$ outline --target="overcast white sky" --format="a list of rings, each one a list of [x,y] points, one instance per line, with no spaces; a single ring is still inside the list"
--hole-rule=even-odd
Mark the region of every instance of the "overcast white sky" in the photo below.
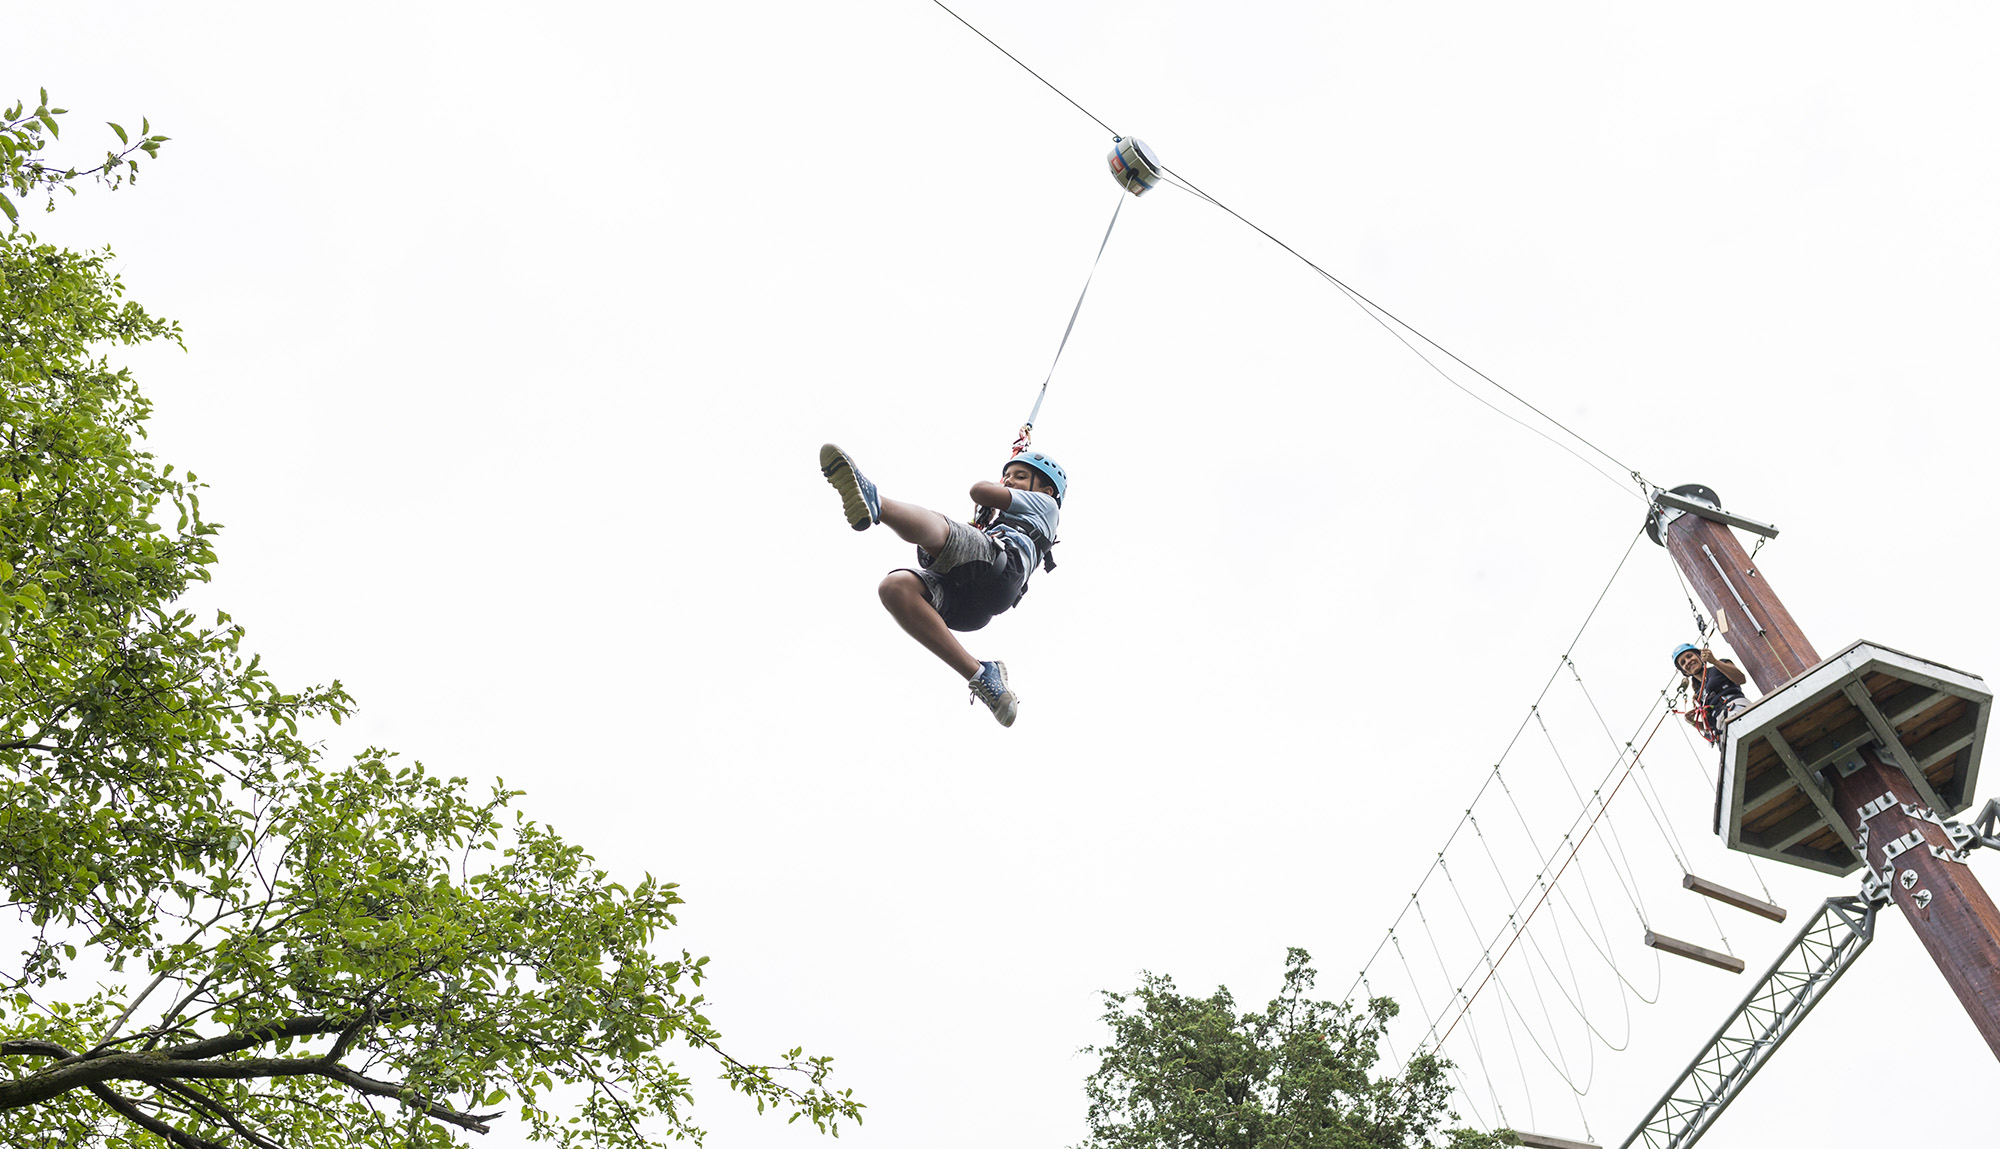
[[[8,99],[49,87],[85,155],[101,121],[148,117],[174,140],[135,190],[83,197],[31,225],[62,243],[114,246],[134,296],[185,325],[189,348],[128,357],[157,403],[156,450],[214,485],[205,505],[228,526],[216,592],[285,679],[343,679],[365,708],[330,749],[380,742],[474,780],[500,776],[617,874],[679,880],[689,902],[676,943],[714,956],[713,1017],[745,1056],[825,1051],[871,1109],[842,1142],[867,1147],[1069,1145],[1080,1138],[1100,989],[1129,988],[1144,968],[1261,1004],[1290,944],[1313,951],[1327,996],[1344,993],[1492,766],[1641,519],[1640,501],[1454,390],[1307,269],[1229,217],[1172,188],[1128,204],[1044,409],[1037,440],[1071,470],[1061,567],[972,645],[1010,665],[1023,714],[1003,731],[879,610],[873,585],[908,556],[886,533],[851,534],[814,466],[823,439],[845,444],[888,493],[958,512],[1026,414],[1117,193],[1104,169],[1105,133],[926,0],[718,5],[12,5],[0,49]],[[1991,5],[1224,4],[965,0],[960,12],[1167,163],[1660,483],[1707,482],[1734,508],[1785,528],[1759,562],[1824,653],[1863,636],[1980,673],[2000,666],[1991,592],[1996,248]],[[1709,1146],[1933,1137],[1976,1112],[1995,1065],[1898,917],[1708,1138]],[[1588,1095],[1575,1103],[1525,1039],[1448,1050],[1481,1079],[1466,1120],[1499,1096],[1515,1125],[1617,1145],[1816,903],[1850,883],[1765,868],[1794,923],[1719,919],[1751,976],[1665,962],[1658,1006],[1590,1005],[1617,1053],[1553,1026]],[[1691,622],[1660,551],[1642,542],[1575,657],[1610,726],[1629,738]],[[1642,807],[1613,807],[1651,925],[1714,947],[1717,933]],[[1756,879],[1706,833],[1705,762],[1664,731],[1656,791],[1693,869],[1739,887]],[[813,1138],[709,1088],[696,1111],[721,1146],[806,1146]],[[1556,744],[1581,777],[1610,766],[1605,737],[1572,684],[1547,709]],[[1607,867],[1592,878],[1615,950],[1649,993],[1657,966]],[[1574,812],[1546,741],[1508,763],[1532,820]]]

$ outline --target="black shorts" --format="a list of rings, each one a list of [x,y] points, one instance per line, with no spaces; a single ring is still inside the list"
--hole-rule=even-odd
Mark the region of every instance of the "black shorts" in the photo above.
[[[929,569],[901,568],[917,576],[923,583],[928,600],[951,630],[965,632],[980,630],[997,615],[1009,609],[1019,600],[1027,579],[1024,556],[1012,546],[995,545],[991,561],[982,559],[961,562],[942,573]]]

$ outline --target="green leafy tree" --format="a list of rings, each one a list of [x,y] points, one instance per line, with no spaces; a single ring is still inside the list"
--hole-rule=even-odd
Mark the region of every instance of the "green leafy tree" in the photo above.
[[[1104,992],[1112,1042],[1083,1050],[1101,1059],[1086,1083],[1090,1136],[1081,1149],[1406,1149],[1443,1144],[1456,1149],[1485,1149],[1519,1142],[1513,1136],[1447,1128],[1450,1063],[1429,1054],[1412,1058],[1400,1075],[1373,1076],[1384,1029],[1398,1008],[1389,998],[1372,998],[1364,1009],[1309,998],[1315,976],[1304,949],[1288,950],[1283,989],[1261,1012],[1239,1014],[1226,987],[1203,999],[1180,994],[1170,978],[1148,973],[1130,993]]]
[[[155,158],[168,137],[151,133],[150,122],[142,118],[141,129],[136,138],[120,124],[108,123],[118,141],[118,148],[107,148],[102,163],[83,169],[49,163],[44,153],[48,146],[60,138],[60,119],[68,109],[50,107],[47,90],[42,88],[37,106],[31,111],[22,100],[0,115],[0,187],[11,189],[12,197],[0,190],[0,213],[13,223],[19,218],[15,200],[40,192],[48,195],[46,210],[54,210],[53,192],[59,188],[75,194],[75,183],[86,176],[115,190],[124,183],[137,181],[140,166],[136,153]]]
[[[765,1065],[732,1057],[704,1010],[706,959],[658,950],[680,899],[671,883],[616,884],[580,849],[512,808],[518,793],[497,788],[485,797],[375,749],[332,763],[301,725],[346,716],[351,701],[338,685],[286,691],[270,680],[227,615],[199,619],[180,600],[214,568],[216,526],[201,515],[199,483],[143,450],[148,402],[106,355],[118,346],[180,338],[177,328],[125,300],[109,256],[47,246],[16,225],[0,235],[0,886],[23,948],[0,966],[0,1143],[19,1147],[126,1146],[161,1140],[184,1149],[342,1145],[440,1146],[509,1115],[552,1144],[628,1147],[702,1135],[689,1116],[694,1081],[664,1051],[692,1047],[732,1089],[828,1131],[860,1116],[860,1104],[827,1084],[829,1061],[795,1049]],[[63,113],[42,105],[0,122],[0,182],[19,195],[130,174],[128,152],[82,174],[40,158]]]

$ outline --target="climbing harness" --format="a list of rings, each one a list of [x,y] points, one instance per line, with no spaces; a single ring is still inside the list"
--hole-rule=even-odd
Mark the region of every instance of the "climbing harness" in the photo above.
[[[1680,716],[1701,735],[1710,746],[1719,745],[1722,733],[1715,720],[1714,707],[1701,700],[1698,695],[1689,699],[1688,709],[1673,709],[1673,713]],[[1683,678],[1681,691],[1677,692],[1676,701],[1679,701],[1679,694],[1686,692],[1691,679]]]

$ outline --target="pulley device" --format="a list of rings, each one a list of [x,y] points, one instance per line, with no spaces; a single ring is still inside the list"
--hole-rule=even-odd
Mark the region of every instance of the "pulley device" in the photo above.
[[[1114,178],[1135,196],[1142,195],[1160,183],[1163,166],[1143,141],[1129,137],[1114,137],[1114,146],[1108,156],[1108,165]]]

